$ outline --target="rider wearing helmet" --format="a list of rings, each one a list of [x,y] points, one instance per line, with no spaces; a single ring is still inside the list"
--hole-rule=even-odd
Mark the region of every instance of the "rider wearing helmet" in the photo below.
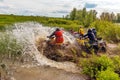
[[[55,42],[53,43],[58,44],[62,44],[64,41],[63,35],[63,31],[58,28],[56,28],[56,29],[49,37],[55,36]]]
[[[84,31],[82,27],[80,25],[79,29],[79,33],[81,37],[82,36],[84,35]]]
[[[89,43],[92,44],[96,41],[95,35],[94,34],[91,29],[88,29],[88,31],[86,35],[84,35],[85,38],[87,36],[89,39]]]

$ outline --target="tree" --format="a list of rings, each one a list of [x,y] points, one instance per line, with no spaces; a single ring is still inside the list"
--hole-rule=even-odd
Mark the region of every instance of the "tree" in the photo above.
[[[102,20],[114,22],[116,19],[115,15],[112,11],[112,13],[104,12],[100,15],[100,19]]]
[[[83,16],[82,19],[83,24],[85,27],[89,27],[91,23],[95,21],[96,19],[97,12],[94,10],[86,11],[84,8],[83,10],[83,14],[85,14],[81,16]]]
[[[95,10],[91,10],[87,12],[85,19],[84,25],[85,27],[89,27],[91,23],[95,21],[96,19],[97,12]]]
[[[84,27],[89,27],[91,23],[95,21],[96,19],[97,12],[94,10],[87,11],[86,8],[81,9],[83,10],[77,10],[76,8],[72,8],[74,9],[70,12],[69,16],[71,20],[76,20],[80,21],[81,25],[86,26]],[[67,14],[67,16],[68,16],[68,15]]]
[[[120,23],[120,13],[117,13],[117,22]]]
[[[116,17],[114,13],[112,11],[111,16],[111,21],[114,22],[116,21]]]
[[[83,8],[82,13],[82,17],[83,19],[86,18],[87,13],[86,8]]]
[[[70,19],[70,17],[71,16],[67,15],[66,14],[65,19]]]
[[[76,13],[77,9],[75,8],[74,7],[70,14],[70,18],[71,20],[75,20],[76,18]]]

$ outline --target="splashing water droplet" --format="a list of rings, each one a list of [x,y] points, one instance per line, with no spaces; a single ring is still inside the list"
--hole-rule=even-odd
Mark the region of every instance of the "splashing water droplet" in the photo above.
[[[34,57],[35,61],[36,59],[38,63],[38,65],[48,65],[52,67],[55,67],[59,69],[63,69],[67,71],[76,72],[78,72],[78,69],[74,63],[70,62],[58,62],[51,60],[47,58],[43,55],[42,54],[42,50],[40,53],[38,50],[35,44],[36,44],[36,38],[40,37],[41,38],[45,38],[43,39],[47,40],[47,37],[45,36],[49,36],[55,29],[56,28],[45,27],[38,23],[34,22],[26,22],[24,23],[18,23],[14,24],[14,29],[12,31],[13,35],[16,37],[17,41],[21,43],[23,46],[24,44],[24,54],[29,54]],[[70,41],[68,42],[73,43],[75,42],[75,38],[70,34],[68,32],[64,31],[64,35],[65,41],[66,42]]]

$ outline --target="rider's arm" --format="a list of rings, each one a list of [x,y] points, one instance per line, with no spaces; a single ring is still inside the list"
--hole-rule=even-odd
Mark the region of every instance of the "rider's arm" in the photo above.
[[[86,34],[82,37],[84,37],[88,36],[88,34]]]
[[[48,37],[51,37],[55,35],[55,32],[54,32]]]

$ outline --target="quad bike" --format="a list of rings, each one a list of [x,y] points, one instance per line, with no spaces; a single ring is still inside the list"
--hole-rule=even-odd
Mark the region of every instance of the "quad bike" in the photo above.
[[[96,41],[92,44],[89,43],[89,39],[87,38],[81,37],[83,38],[77,38],[77,41],[81,48],[87,52],[90,53],[93,49],[95,54],[96,53],[97,54],[99,52],[106,52],[107,51],[106,46],[106,42],[101,38],[97,38],[97,41]]]
[[[55,48],[53,47],[61,49],[66,49],[64,48],[70,44],[69,42],[63,43],[55,43],[55,37],[54,36],[52,37],[47,36],[48,40],[46,40],[47,45],[50,47]]]
[[[44,54],[47,58],[57,61],[69,61],[73,59],[70,53],[65,53],[70,50],[67,49],[69,49],[68,46],[70,46],[70,43],[61,43],[63,44],[59,43],[55,44],[55,37],[48,37],[47,36],[48,40],[46,40],[47,45],[45,49],[44,50]]]
[[[80,48],[83,48],[81,49],[89,53],[90,53],[93,49],[95,54],[96,52],[96,54],[100,52],[106,52],[107,51],[106,46],[107,46],[105,41],[101,38],[97,38],[97,41],[96,41],[92,44],[89,43],[89,39],[82,36],[79,36],[81,35],[77,32],[72,32],[71,34],[76,38],[78,46],[80,46]]]
[[[103,51],[101,52],[106,52],[107,51],[107,47],[106,49],[107,46],[106,42],[101,38],[97,38],[98,45],[99,49],[98,52]]]

